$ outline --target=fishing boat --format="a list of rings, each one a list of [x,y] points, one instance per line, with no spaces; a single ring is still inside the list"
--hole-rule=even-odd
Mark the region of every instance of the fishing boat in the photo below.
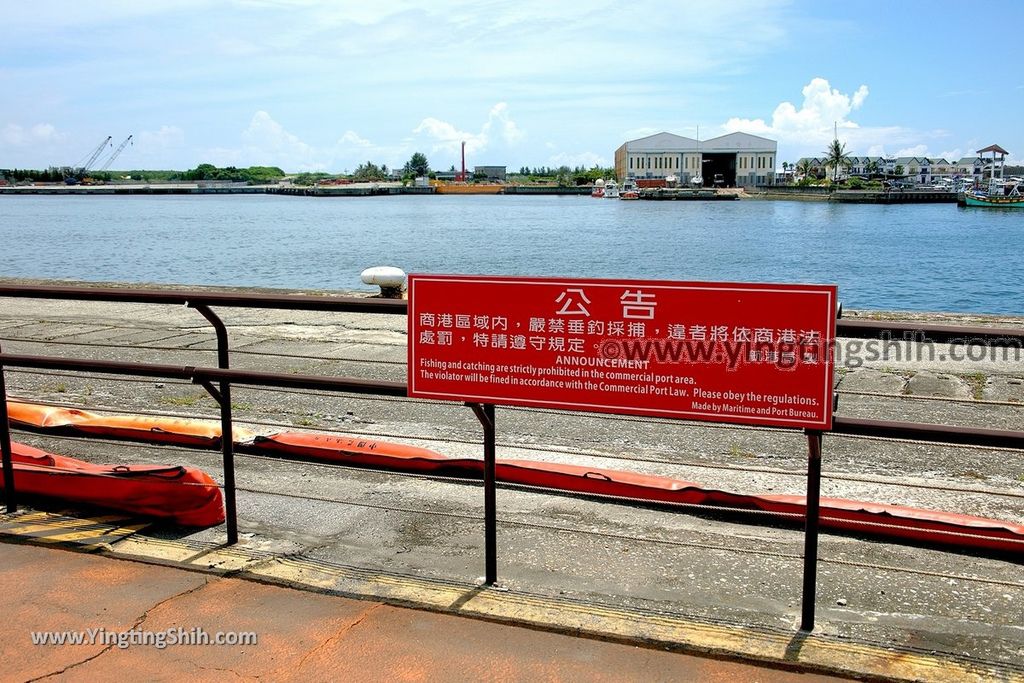
[[[987,192],[975,190],[965,191],[960,198],[961,206],[976,207],[1003,208],[1024,208],[1024,198],[1019,191],[1019,183],[1007,186],[997,181],[990,184]]]
[[[637,200],[640,198],[638,185],[631,179],[625,179],[619,193],[619,198],[622,200]]]
[[[610,180],[606,182],[604,189],[604,198],[610,198],[615,199],[619,198],[619,186],[615,180]]]
[[[982,190],[976,189],[967,189],[958,195],[958,205],[968,207],[1003,208],[1024,208],[1024,197],[1020,192],[1020,182],[1004,181],[1004,173],[1005,157],[1009,153],[998,145],[992,145],[976,152],[981,156],[987,153],[991,153],[990,172],[988,187]]]

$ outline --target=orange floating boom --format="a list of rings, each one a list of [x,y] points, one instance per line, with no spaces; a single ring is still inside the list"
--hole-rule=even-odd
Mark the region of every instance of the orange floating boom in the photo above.
[[[149,465],[98,465],[51,453],[12,441],[14,486],[17,493],[44,497],[74,504],[94,506],[162,520],[183,526],[208,527],[222,523],[225,517],[221,491],[209,475],[195,468],[179,466]]]
[[[499,459],[496,463],[496,478],[500,482],[607,497],[658,503],[724,507],[736,511],[763,511],[800,520],[806,515],[806,497],[797,495],[743,494],[701,487],[698,483],[624,471],[533,461]],[[1024,555],[1024,525],[957,513],[834,498],[821,498],[821,527],[850,531],[869,536],[910,540],[964,549],[976,548]],[[483,461],[472,458],[450,458],[433,450],[363,437],[301,432],[282,432],[264,437],[234,429],[237,447],[246,452],[380,469],[481,479],[483,475]],[[176,418],[116,416],[14,402],[8,403],[12,424],[44,431],[63,430],[150,442],[167,443],[210,448],[219,445],[220,427],[217,422]]]

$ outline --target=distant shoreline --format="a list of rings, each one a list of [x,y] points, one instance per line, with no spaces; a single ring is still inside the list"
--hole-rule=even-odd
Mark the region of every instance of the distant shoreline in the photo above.
[[[496,195],[544,196],[591,196],[590,186],[562,187],[535,185],[506,185],[498,191],[438,192],[431,186],[424,187],[406,186],[399,183],[355,183],[343,185],[313,186],[278,185],[247,185],[236,183],[164,183],[142,184],[68,185],[55,184],[24,186],[0,186],[0,195],[19,196],[70,196],[239,195],[266,195],[312,197],[365,197],[455,194],[465,196]],[[824,188],[785,186],[756,188],[748,192],[746,188],[725,188],[717,190],[719,200],[724,195],[732,195],[742,200],[861,203],[883,204],[956,203],[956,193],[940,193],[928,190],[892,193],[875,191],[840,190],[832,193]],[[655,199],[641,195],[641,199]]]
[[[175,284],[144,282],[106,281],[88,281],[67,279],[10,277],[0,277],[0,285],[8,287],[27,286],[49,286],[95,288],[175,290],[242,293],[254,293],[272,295],[302,295],[340,297],[376,298],[380,293],[375,289],[284,288],[198,284]],[[935,324],[1001,327],[1008,326],[1024,326],[1024,317],[1005,314],[989,314],[966,312],[932,312],[864,309],[844,309],[843,319],[883,321],[921,322]]]

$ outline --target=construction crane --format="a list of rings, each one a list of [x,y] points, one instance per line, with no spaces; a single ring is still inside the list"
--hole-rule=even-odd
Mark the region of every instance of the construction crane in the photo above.
[[[102,172],[108,170],[113,162],[114,162],[127,145],[132,144],[133,135],[129,135],[115,150],[102,166],[97,171]]]
[[[91,154],[86,157],[84,162],[80,162],[76,167],[66,167],[62,169],[65,183],[69,185],[77,184],[84,176],[110,142],[113,136],[108,136]]]

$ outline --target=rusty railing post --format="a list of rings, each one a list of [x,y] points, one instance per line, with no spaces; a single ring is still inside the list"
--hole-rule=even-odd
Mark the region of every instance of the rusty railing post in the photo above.
[[[484,435],[484,502],[485,524],[485,585],[494,585],[497,581],[496,500],[496,483],[495,406],[491,404],[467,403],[466,405],[471,408],[483,427]]]
[[[4,490],[4,501],[7,513],[12,513],[16,511],[16,502],[12,451],[7,403],[7,398],[5,380],[5,372],[2,357],[0,357],[0,457],[2,457],[2,463]],[[0,349],[0,355],[2,355],[2,349]]]
[[[822,432],[814,430],[806,430],[808,444],[808,461],[805,532],[805,542],[802,597],[801,631],[809,632],[813,630],[815,618],[816,578],[818,551],[822,441]]]
[[[230,389],[230,381],[223,378],[219,384],[219,390],[215,391],[212,385],[206,383],[202,384],[220,405],[221,423],[221,441],[223,460],[224,482],[225,516],[228,546],[238,543],[238,528],[236,502],[236,489],[233,444],[232,411]],[[221,369],[229,369],[229,344],[227,330],[220,318],[206,304],[188,304],[208,320],[214,328],[217,339],[218,365]]]

